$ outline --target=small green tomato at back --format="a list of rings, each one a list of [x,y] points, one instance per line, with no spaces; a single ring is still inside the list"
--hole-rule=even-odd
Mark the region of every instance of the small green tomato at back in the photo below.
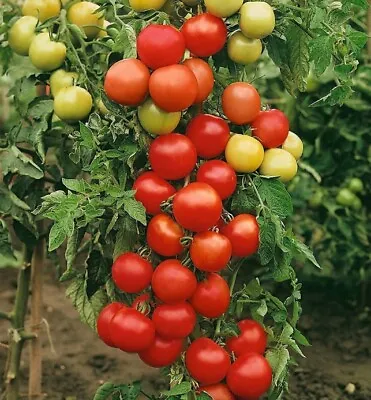
[[[63,63],[66,57],[66,46],[61,42],[55,42],[50,39],[49,33],[45,32],[39,34],[32,40],[29,51],[29,56],[31,61],[33,65],[40,69],[44,71],[52,71],[60,67]]]
[[[361,179],[357,178],[352,178],[349,183],[348,186],[350,190],[354,193],[360,193],[364,191],[364,185]]]
[[[227,47],[229,58],[236,63],[246,65],[253,63],[258,60],[262,52],[262,43],[260,39],[251,39],[246,37],[242,32],[238,31],[231,36],[228,41]]]
[[[150,9],[159,10],[165,5],[166,1],[167,0],[129,0],[129,4],[134,11],[139,12],[145,11]]]
[[[8,40],[9,45],[14,52],[20,55],[25,56],[29,55],[29,50],[31,43],[35,36],[35,29],[38,22],[37,18],[30,16],[23,16],[15,22],[13,26],[9,29]]]
[[[62,69],[60,69],[54,72],[53,72],[50,78],[50,87],[52,96],[55,97],[61,89],[72,86],[75,84],[78,78],[78,73],[74,72],[69,72]]]
[[[296,160],[293,155],[286,151],[286,150],[276,148],[270,149],[265,152],[263,163],[260,167],[259,171],[262,175],[269,176],[275,176],[279,177],[282,182],[288,182],[293,179],[296,175],[298,170],[298,166]]]
[[[298,160],[302,157],[304,149],[304,146],[302,141],[299,136],[294,133],[290,131],[287,138],[284,143],[283,142],[282,148],[290,153],[294,156],[296,160]]]
[[[41,23],[48,19],[59,15],[61,10],[61,4],[60,0],[25,0],[25,1],[22,7],[22,14],[26,16],[33,16],[37,18]]]
[[[97,11],[99,7],[98,5],[88,1],[82,1],[74,4],[69,8],[67,16],[70,23],[74,24],[81,28],[84,32],[89,40],[96,38],[100,32],[103,26],[104,22],[103,14]]]
[[[357,197],[354,193],[347,188],[344,188],[339,191],[337,196],[336,198],[336,202],[341,205],[345,207],[349,207],[352,206],[355,201],[356,201]]]
[[[86,119],[90,113],[93,105],[92,97],[88,91],[80,87],[72,86],[73,87],[64,88],[59,91],[55,98],[54,103],[54,112],[61,120],[69,122],[75,122]]]
[[[205,0],[205,5],[208,12],[216,16],[221,18],[225,18],[231,16],[239,11],[243,4],[243,0]]]
[[[275,16],[272,7],[268,3],[264,2],[247,2],[241,7],[240,14],[240,28],[244,35],[250,38],[261,39],[271,34],[275,27]]]

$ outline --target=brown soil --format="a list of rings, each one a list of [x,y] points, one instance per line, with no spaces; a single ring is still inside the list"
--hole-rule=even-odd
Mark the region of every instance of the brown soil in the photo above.
[[[291,392],[284,400],[371,400],[371,317],[365,313],[361,314],[352,311],[351,307],[332,302],[324,307],[326,301],[319,294],[304,302],[305,313],[302,323],[302,329],[312,342],[312,347],[305,349],[306,359],[298,360],[299,364],[294,370],[291,381]],[[43,388],[48,400],[91,400],[96,389],[103,381],[126,382],[143,379],[147,389],[164,387],[165,383],[156,370],[144,366],[137,357],[124,354],[117,350],[108,348],[101,343],[90,329],[80,323],[78,315],[64,295],[64,287],[49,281],[45,286],[45,317],[49,323],[56,353],[53,355],[46,333],[43,342],[44,360],[44,377]],[[13,301],[15,282],[15,274],[11,271],[3,269],[0,273],[0,310],[9,310]],[[0,321],[0,342],[6,342],[7,322]],[[5,366],[5,351],[0,347],[0,374]],[[27,358],[22,364],[22,378],[26,383],[27,373]],[[347,389],[355,389],[353,394],[348,394]],[[26,392],[25,385],[22,392]]]

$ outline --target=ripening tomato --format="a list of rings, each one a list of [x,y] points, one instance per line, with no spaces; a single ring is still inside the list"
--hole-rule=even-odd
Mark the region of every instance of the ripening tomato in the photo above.
[[[253,39],[247,38],[242,32],[238,31],[229,38],[227,46],[229,58],[236,63],[246,65],[253,63],[258,60],[263,50],[262,43],[260,39]]]
[[[74,24],[81,28],[89,40],[96,38],[101,30],[103,26],[104,21],[103,14],[96,11],[100,8],[98,5],[88,1],[84,1],[73,4],[68,10],[67,16],[70,23]]]
[[[223,20],[209,13],[203,13],[187,20],[184,24],[181,30],[185,38],[186,46],[193,55],[200,57],[209,57],[219,52],[225,45],[227,38],[227,29]]]
[[[271,109],[273,110],[261,111],[256,119],[252,122],[251,126],[253,131],[253,136],[257,137],[261,142],[265,148],[275,148],[281,146],[288,137],[289,129],[289,120],[282,111],[275,109]]]
[[[105,76],[104,87],[107,96],[112,100],[122,105],[131,106],[136,106],[143,102],[148,93],[149,85],[150,73],[148,69],[140,60],[134,59],[128,59],[119,61],[112,65]]]
[[[157,214],[150,222],[147,229],[147,242],[150,248],[157,253],[165,257],[172,257],[178,255],[183,251],[183,247],[180,241],[184,235],[182,228],[169,216],[166,214]]]
[[[293,155],[282,149],[270,149],[265,152],[264,158],[263,162],[260,167],[259,172],[263,175],[272,177],[275,176],[279,177],[282,182],[287,182],[291,180],[296,176],[298,169],[297,162]]]
[[[44,71],[51,71],[56,69],[60,67],[63,63],[66,57],[66,47],[64,43],[60,42],[56,42],[51,40],[48,32],[44,32],[39,34],[35,36],[31,43],[29,50],[29,56],[31,61],[34,66]]]
[[[235,192],[237,184],[237,178],[236,174],[234,170],[230,165],[223,161],[219,160],[213,160],[202,164],[197,173],[197,181],[206,183],[215,189],[223,201],[229,197]]]
[[[240,13],[240,28],[244,34],[246,36],[250,38],[262,39],[272,33],[275,27],[275,15],[272,8],[268,3],[261,1],[253,1],[244,4],[241,8]]]
[[[226,267],[231,258],[232,252],[232,245],[227,237],[219,233],[210,231],[202,232],[194,236],[190,249],[190,256],[193,263],[200,270],[207,272],[218,272]]]
[[[129,0],[129,4],[134,11],[138,12],[142,12],[148,10],[160,10],[164,5],[166,1],[167,0]]]
[[[175,195],[173,203],[173,213],[176,220],[183,228],[196,232],[206,231],[217,224],[222,212],[222,202],[218,194],[210,185],[200,182],[196,182],[190,184],[182,189]]]
[[[294,156],[296,160],[299,160],[303,154],[304,146],[302,141],[299,136],[294,133],[290,131],[287,138],[284,142],[281,148],[287,151]]]
[[[231,364],[229,355],[223,348],[212,340],[208,338],[199,338],[192,342],[186,352],[185,361],[187,369],[191,376],[198,382],[203,385],[209,385],[218,383],[224,379]]]
[[[110,329],[109,329],[112,341],[117,348],[129,353],[135,353],[143,351],[149,348],[153,343],[155,339],[155,327],[153,322],[149,318],[132,308],[123,307],[115,314],[110,323]]]
[[[206,386],[200,388],[200,391],[203,392],[207,393],[213,400],[235,400],[235,396],[231,393],[227,386],[227,385],[220,383],[212,385]]]
[[[228,86],[224,91],[222,97],[222,105],[224,113],[230,121],[238,125],[242,125],[250,123],[256,119],[260,112],[261,104],[261,100],[258,92],[251,84],[242,82],[237,82]]]
[[[154,311],[152,319],[156,329],[156,331],[161,337],[172,339],[183,339],[192,333],[196,323],[196,314],[190,303],[182,302],[184,303],[170,304],[172,305],[167,304],[159,305]]]
[[[228,339],[226,345],[229,351],[234,353],[235,357],[239,357],[247,353],[253,352],[254,353],[264,354],[267,346],[267,335],[263,327],[257,321],[246,319],[238,322],[238,326],[241,332],[238,337],[235,337]]]
[[[115,315],[121,308],[126,307],[121,303],[115,302],[106,306],[100,313],[97,320],[97,331],[100,338],[104,343],[111,347],[116,347],[112,341],[109,328],[112,319]]]
[[[184,178],[191,173],[197,162],[197,153],[193,144],[189,138],[180,134],[174,133],[172,134],[158,137],[151,144],[149,152],[149,159],[152,169],[161,177],[168,180],[178,180]]]
[[[38,22],[37,18],[30,16],[23,16],[14,23],[10,29],[8,35],[8,42],[11,49],[16,53],[23,56],[27,56],[29,54],[29,50],[31,43],[35,36],[35,29]]]
[[[151,24],[142,30],[137,39],[137,44],[138,58],[146,65],[153,70],[179,63],[182,59],[185,51],[185,40],[182,34],[175,27],[168,25],[163,25]]]
[[[57,116],[62,120],[72,122],[80,121],[88,117],[93,105],[92,97],[88,91],[80,87],[74,86],[70,87],[64,88],[59,91],[54,100],[54,111]]]
[[[119,256],[114,262],[112,268],[112,277],[115,284],[122,291],[129,293],[137,293],[147,288],[151,283],[153,271],[153,267],[151,263],[136,253],[128,252]]]
[[[259,237],[260,231],[258,223],[254,215],[246,214],[240,214],[234,218],[231,222],[224,227],[221,231],[230,241],[232,245],[232,255],[239,257],[246,257],[256,253],[259,247]]]
[[[217,318],[224,314],[228,309],[230,302],[230,291],[227,281],[219,275],[215,273],[210,273],[205,280],[199,283],[195,292],[190,301],[191,304],[197,313],[207,318]]]
[[[162,110],[169,112],[175,112],[184,110],[191,106],[195,101],[198,95],[198,85],[197,80],[194,74],[190,69],[183,65],[173,65],[160,68],[153,72],[149,81],[149,91],[152,99]]]
[[[195,76],[198,84],[198,93],[194,103],[197,104],[201,103],[206,100],[212,91],[214,86],[214,77],[213,72],[211,68],[208,63],[201,59],[197,58],[193,58],[185,60],[183,64],[191,70]]]
[[[160,336],[156,335],[155,340],[151,346],[147,349],[139,353],[139,356],[142,361],[148,365],[155,368],[162,368],[172,364],[178,359],[183,349],[184,341],[183,339],[165,339]]]
[[[48,19],[59,15],[61,9],[61,5],[60,0],[25,0],[22,7],[22,14],[26,16],[32,16],[37,18],[41,23]]]
[[[230,0],[226,1],[214,0],[205,0],[205,4],[207,11],[207,12],[212,13],[211,14],[221,18],[226,18],[238,12],[241,7],[243,4],[243,0]]]
[[[267,360],[262,355],[255,353],[249,353],[238,358],[231,366],[227,375],[227,384],[230,390],[237,396],[247,399],[254,399],[258,398],[268,391],[271,385],[272,379],[272,370]]]
[[[236,134],[232,136],[227,145],[225,153],[226,159],[228,163],[235,171],[243,173],[250,173],[255,171],[259,168],[263,161],[264,157],[264,149],[261,143],[257,140],[247,135]]]
[[[161,213],[161,203],[165,201],[170,197],[176,193],[176,189],[170,184],[162,178],[158,176],[155,172],[150,171],[144,173],[138,177],[133,186],[133,190],[136,190],[135,198],[145,206],[147,214],[156,215]]]
[[[189,137],[196,147],[198,155],[203,158],[208,159],[217,157],[223,153],[230,138],[230,130],[228,124],[221,118],[212,115],[204,114],[200,114],[191,120],[186,129],[186,135]]]
[[[61,89],[69,87],[74,86],[77,81],[79,74],[76,72],[69,72],[63,69],[60,69],[53,72],[50,77],[50,88],[52,96],[54,97],[58,94]]]
[[[179,303],[187,300],[192,296],[196,289],[197,285],[197,280],[193,272],[186,267],[184,267],[177,259],[171,259],[162,262],[156,268],[152,278],[152,288],[157,298],[163,302],[169,304]]]

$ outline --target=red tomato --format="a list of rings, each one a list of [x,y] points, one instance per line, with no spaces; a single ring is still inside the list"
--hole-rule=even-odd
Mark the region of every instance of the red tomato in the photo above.
[[[198,338],[191,344],[186,352],[185,362],[188,371],[193,378],[201,384],[205,385],[209,385],[217,383],[224,379],[230,366],[230,359],[228,353],[220,346],[212,340],[208,338]]]
[[[213,72],[211,68],[208,63],[201,59],[196,58],[192,58],[184,61],[184,65],[190,69],[194,74],[196,78],[198,85],[198,93],[195,102],[195,104],[201,103],[206,100],[212,91],[214,86],[214,77]]]
[[[232,246],[228,238],[218,232],[206,231],[198,234],[194,236],[190,249],[190,256],[194,265],[199,269],[206,272],[218,272],[225,268],[230,260],[232,253]]]
[[[191,106],[195,101],[198,95],[198,85],[197,80],[194,74],[190,69],[183,65],[170,65],[172,66],[163,67],[153,72],[149,81],[149,91],[152,99],[158,107],[167,112],[175,112],[184,110]]]
[[[267,346],[267,335],[263,327],[257,322],[253,320],[246,319],[239,322],[238,326],[241,332],[238,337],[234,337],[228,340],[226,344],[229,351],[234,353],[237,358],[244,354],[253,352],[254,353],[264,354]]]
[[[223,161],[219,160],[213,160],[202,164],[197,173],[197,181],[206,183],[215,189],[223,201],[229,197],[235,192],[237,184],[237,176],[235,171],[230,165]]]
[[[253,136],[257,137],[261,142],[265,148],[275,148],[280,146],[284,143],[288,136],[290,127],[288,118],[286,116],[282,111],[275,109],[264,111],[260,112],[256,119],[252,122],[251,126],[253,130]]]
[[[272,370],[267,360],[262,355],[255,353],[249,353],[240,357],[233,363],[228,372],[227,377],[227,384],[231,391],[237,396],[247,399],[258,398],[268,391],[271,385],[272,379]]]
[[[180,241],[184,235],[182,228],[169,216],[163,213],[155,216],[150,222],[147,229],[147,242],[150,248],[161,256],[170,257],[178,255],[183,251],[183,247]]]
[[[186,46],[191,53],[199,57],[208,57],[213,55],[223,49],[227,39],[227,29],[223,20],[208,13],[204,13],[197,16],[192,17],[185,22],[181,30],[185,38]]]
[[[256,119],[260,111],[261,105],[261,100],[259,94],[255,88],[250,84],[242,82],[237,82],[228,86],[224,91],[222,97],[222,105],[224,113],[230,121],[238,125],[242,125],[250,123]]]
[[[176,193],[176,189],[170,184],[160,177],[154,172],[149,171],[142,174],[135,182],[133,186],[133,190],[136,190],[135,198],[144,205],[147,213],[154,215],[161,213],[161,203],[165,201],[170,197]]]
[[[228,388],[227,385],[219,383],[220,384],[216,384],[208,386],[201,387],[200,390],[201,392],[205,392],[214,400],[235,400],[235,398]]]
[[[123,308],[117,312],[110,322],[110,335],[115,346],[126,352],[133,353],[143,351],[148,348],[153,344],[155,337],[155,328],[153,323],[150,319],[134,309],[130,308]]]
[[[149,152],[149,159],[152,169],[162,178],[170,180],[178,180],[184,178],[192,172],[197,162],[197,153],[195,147],[189,138],[183,135],[177,133],[157,137],[151,144]]]
[[[224,227],[221,231],[230,241],[232,245],[232,255],[239,257],[246,257],[256,253],[259,247],[259,226],[255,216],[248,214],[240,214],[232,220],[229,224]]]
[[[128,106],[136,106],[143,102],[148,92],[149,86],[150,73],[148,69],[140,60],[134,59],[127,59],[117,62],[111,66],[106,75],[104,83],[104,88],[106,93],[109,98],[117,103]]]
[[[152,282],[152,288],[156,296],[164,303],[172,304],[182,302],[190,298],[196,290],[197,284],[197,280],[193,272],[183,266],[177,259],[170,259],[172,260],[167,260],[158,265],[153,275]]]
[[[173,213],[176,220],[180,225],[186,229],[196,232],[205,231],[214,226],[215,226],[221,215],[223,206],[219,195],[210,185],[203,183],[195,182],[197,183],[192,183],[179,191],[175,196],[173,203]]]
[[[115,315],[121,308],[126,307],[121,303],[115,302],[106,306],[100,313],[97,320],[97,331],[100,338],[104,343],[111,347],[115,347],[111,337],[109,329],[110,323],[112,319]]]
[[[151,346],[147,349],[139,353],[139,356],[143,362],[152,367],[157,368],[161,368],[170,365],[175,362],[180,355],[182,351],[183,347],[183,339],[166,339],[156,335],[155,340]]]
[[[186,134],[194,144],[196,147],[198,155],[203,158],[208,159],[217,157],[224,152],[230,137],[230,130],[228,124],[221,118],[212,115],[204,114],[200,114],[191,120],[187,127]]]
[[[140,292],[149,286],[151,282],[153,271],[153,265],[136,253],[128,252],[121,255],[114,261],[112,268],[112,277],[115,284],[122,291],[129,293],[136,293]]]
[[[181,339],[187,337],[194,329],[196,322],[196,313],[189,303],[185,302],[171,305],[166,304],[160,305],[155,309],[152,318],[154,324],[157,332],[159,335],[165,338],[176,339]]]
[[[204,281],[199,283],[195,292],[190,301],[193,307],[197,313],[207,318],[215,318],[219,317],[227,311],[230,303],[230,291],[227,282],[219,275],[215,273],[211,273]]]
[[[177,29],[172,26],[151,24],[142,30],[137,39],[137,46],[138,56],[150,69],[156,69],[174,64],[178,64],[183,57],[185,50],[185,40],[182,34]]]

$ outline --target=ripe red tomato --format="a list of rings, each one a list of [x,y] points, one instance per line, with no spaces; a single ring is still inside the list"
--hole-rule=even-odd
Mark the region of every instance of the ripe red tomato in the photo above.
[[[167,260],[158,265],[153,275],[152,282],[152,288],[156,296],[164,303],[172,304],[182,302],[190,298],[196,290],[197,285],[197,281],[196,277],[192,271],[185,267],[177,259],[170,259],[172,260]]]
[[[272,380],[272,370],[267,360],[262,355],[255,353],[249,353],[240,357],[233,363],[228,372],[227,377],[227,384],[231,391],[237,396],[249,399],[254,398],[252,399],[258,398],[269,390]]]
[[[221,118],[212,115],[204,114],[200,114],[191,120],[187,127],[186,134],[189,137],[196,147],[198,155],[203,158],[208,159],[217,157],[223,153],[230,138],[230,130],[228,124]]]
[[[201,59],[197,58],[192,58],[184,61],[184,65],[190,69],[194,74],[196,78],[198,85],[198,93],[194,103],[196,104],[201,103],[206,100],[212,91],[214,86],[214,77],[213,72],[211,68],[208,63]]]
[[[186,352],[185,360],[187,369],[191,376],[202,385],[209,385],[218,383],[224,379],[231,364],[229,355],[224,349],[212,340],[208,338],[198,338],[191,344]]]
[[[250,123],[256,119],[260,111],[261,105],[261,100],[259,94],[255,88],[250,84],[242,82],[237,82],[228,86],[224,91],[222,97],[222,105],[224,113],[230,121],[238,125],[242,125]]]
[[[184,302],[170,305],[167,304],[159,305],[154,311],[152,318],[154,324],[157,332],[161,337],[172,339],[181,339],[187,337],[194,329],[196,322],[196,313],[189,303]]]
[[[136,293],[140,292],[149,286],[151,282],[153,271],[153,265],[136,253],[128,252],[121,255],[114,261],[112,268],[112,277],[115,284],[122,291],[129,293]]]
[[[149,86],[150,73],[148,69],[140,60],[134,59],[125,59],[117,62],[111,66],[106,75],[104,83],[104,88],[107,95],[110,99],[122,105],[129,106],[137,106],[143,102],[148,92]]]
[[[115,346],[126,352],[133,353],[143,351],[151,346],[155,338],[155,328],[153,322],[147,317],[134,309],[125,307],[119,310],[112,319],[110,323],[110,327],[109,331],[113,342]]]
[[[255,353],[264,354],[267,346],[267,335],[263,327],[257,322],[253,320],[246,319],[239,322],[238,326],[241,332],[239,336],[231,338],[227,341],[226,345],[229,351],[234,353],[236,357],[240,357],[240,356],[251,352]]]
[[[207,318],[218,318],[227,311],[230,303],[230,292],[228,284],[221,276],[215,273],[211,273],[204,281],[199,283],[195,292],[190,301],[193,307],[197,313]]]
[[[253,131],[253,136],[257,137],[261,142],[265,148],[275,148],[280,146],[284,143],[288,136],[289,132],[289,121],[285,114],[281,111],[276,109],[271,109],[273,110],[261,111],[256,119],[252,122],[251,126]]]
[[[259,234],[260,230],[255,216],[248,214],[240,214],[233,219],[229,224],[224,227],[221,231],[230,241],[232,245],[232,255],[239,257],[246,257],[256,253],[259,247]]]
[[[178,65],[176,64],[158,69],[152,73],[149,82],[149,90],[151,97],[155,104],[165,111],[170,112],[182,111],[186,109],[194,103],[198,95],[198,83],[195,75],[190,69],[183,65]]]
[[[192,17],[185,22],[181,30],[185,38],[186,46],[191,53],[199,57],[208,57],[213,55],[223,49],[227,39],[227,29],[223,20],[208,13],[204,13],[197,16]]]
[[[160,336],[156,335],[155,340],[151,346],[147,349],[139,353],[139,356],[143,362],[152,367],[157,368],[161,368],[170,365],[175,362],[180,355],[182,351],[184,342],[183,343],[183,339],[165,339]]]
[[[158,137],[151,144],[149,152],[149,159],[152,169],[162,178],[170,180],[178,180],[184,178],[192,172],[197,162],[197,153],[195,147],[189,138],[181,134],[175,133]]]
[[[215,189],[223,201],[229,197],[235,192],[237,184],[237,177],[236,173],[232,167],[224,161],[218,160],[213,160],[202,164],[197,173],[197,181],[206,183]]]
[[[225,268],[230,260],[232,253],[232,246],[228,238],[219,233],[210,231],[205,231],[194,236],[190,249],[190,256],[194,265],[199,269],[206,272],[218,272]]]
[[[115,302],[106,306],[100,313],[97,320],[97,331],[100,338],[104,343],[111,347],[115,347],[111,337],[109,329],[110,323],[112,319],[115,315],[121,308],[126,307],[121,303]]]
[[[183,228],[196,232],[205,231],[216,225],[217,222],[221,216],[223,206],[219,194],[209,185],[204,183],[196,182],[190,184],[178,192],[175,196],[173,203],[173,213],[176,220]]]
[[[150,248],[161,256],[168,257],[172,257],[178,255],[183,251],[183,247],[180,241],[184,235],[182,228],[169,216],[163,213],[153,217],[148,226],[147,231],[147,242]]]
[[[218,383],[218,384],[211,385],[202,387],[200,389],[201,392],[205,392],[214,400],[235,400],[235,396],[233,395],[225,384]]]
[[[168,25],[161,25],[151,24],[142,30],[137,39],[137,50],[139,59],[150,68],[154,70],[163,67],[179,63],[183,57],[185,50],[185,40],[182,34],[175,27]]]
[[[161,213],[161,203],[165,201],[170,197],[176,193],[176,189],[162,178],[158,176],[155,172],[150,171],[142,174],[135,182],[133,186],[133,190],[136,190],[135,198],[144,205],[147,213],[154,215]]]

